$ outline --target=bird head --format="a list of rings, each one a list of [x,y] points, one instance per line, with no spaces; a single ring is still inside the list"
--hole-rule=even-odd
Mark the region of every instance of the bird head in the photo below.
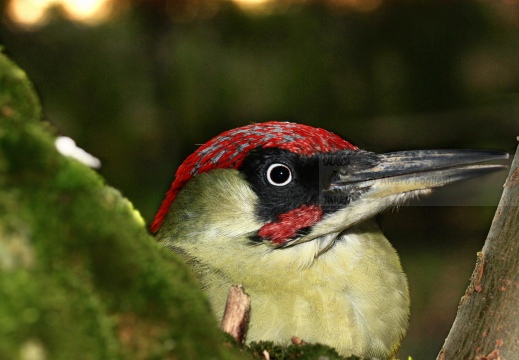
[[[207,142],[185,160],[178,170],[175,179],[150,228],[155,233],[167,233],[170,239],[175,235],[184,235],[199,239],[203,228],[207,229],[209,238],[226,238],[230,246],[237,244],[233,239],[236,235],[242,241],[275,249],[287,248],[329,235],[339,234],[344,230],[377,214],[387,208],[398,205],[410,198],[429,193],[433,188],[501,169],[500,165],[471,165],[474,163],[505,158],[507,154],[491,151],[457,150],[422,150],[377,154],[362,150],[336,135],[323,129],[287,122],[268,122],[250,125],[227,131]],[[316,255],[333,245],[334,236],[329,236],[326,242],[320,242]],[[181,206],[171,207],[180,197],[188,199]],[[199,219],[212,218],[205,226],[198,226]],[[188,223],[196,224],[190,233]]]

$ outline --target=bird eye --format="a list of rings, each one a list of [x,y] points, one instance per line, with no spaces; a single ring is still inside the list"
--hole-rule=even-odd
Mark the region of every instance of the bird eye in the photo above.
[[[282,163],[276,163],[269,166],[266,173],[267,179],[269,183],[275,186],[282,186],[286,185],[291,182],[292,178],[292,174],[290,168]]]

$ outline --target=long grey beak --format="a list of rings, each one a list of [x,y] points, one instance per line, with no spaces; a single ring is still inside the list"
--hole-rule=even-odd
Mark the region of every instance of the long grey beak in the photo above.
[[[371,153],[361,152],[351,154],[347,165],[335,168],[328,181],[328,191],[342,191],[350,187],[369,187],[373,190],[378,189],[376,192],[378,196],[382,196],[414,190],[427,189],[446,185],[458,181],[505,169],[505,165],[471,165],[476,163],[508,159],[509,154],[498,151],[474,150],[414,150],[389,153],[379,155]]]
[[[330,229],[335,229],[337,234],[344,229],[371,217],[390,206],[397,204],[402,198],[397,195],[411,192],[426,193],[433,188],[450,184],[450,183],[505,169],[505,165],[473,165],[476,163],[508,159],[509,154],[503,152],[495,151],[465,150],[420,150],[389,153],[379,155],[371,152],[361,151],[344,151],[322,156],[320,163],[321,206],[332,210],[331,214],[313,227],[310,233],[295,240],[284,243],[282,247],[292,246],[330,234]],[[333,244],[333,240],[322,251]]]

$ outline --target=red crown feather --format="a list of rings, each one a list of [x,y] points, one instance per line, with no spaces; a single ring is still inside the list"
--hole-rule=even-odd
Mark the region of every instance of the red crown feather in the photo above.
[[[206,172],[218,168],[238,168],[250,151],[256,148],[277,148],[290,151],[297,154],[309,156],[318,153],[325,153],[347,149],[354,150],[359,149],[337,135],[323,129],[289,122],[264,122],[241,127],[226,131],[202,145],[181,164],[176,173],[175,178],[150,228],[153,233],[158,231],[171,205],[184,184],[197,174]]]

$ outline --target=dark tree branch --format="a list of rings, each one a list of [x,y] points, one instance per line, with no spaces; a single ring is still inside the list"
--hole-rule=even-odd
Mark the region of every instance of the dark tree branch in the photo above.
[[[476,266],[471,278],[471,282],[459,305],[457,316],[443,347],[438,356],[437,360],[462,359],[492,360],[517,358],[519,351],[519,147],[504,186],[504,190],[493,220],[492,225],[482,251],[478,253]]]

